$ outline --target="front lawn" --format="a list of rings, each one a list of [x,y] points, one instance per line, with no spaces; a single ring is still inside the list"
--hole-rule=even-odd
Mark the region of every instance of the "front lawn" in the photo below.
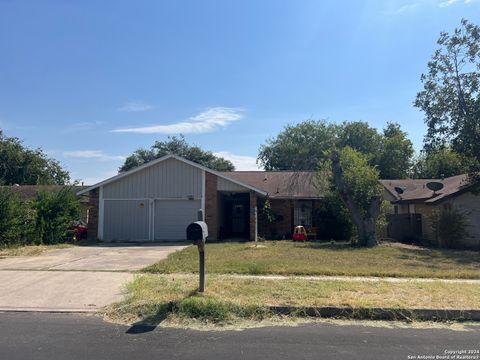
[[[110,307],[108,313],[110,318],[128,323],[139,321],[157,323],[171,315],[187,318],[222,323],[242,318],[258,320],[270,316],[268,306],[318,307],[327,306],[337,306],[358,309],[380,308],[409,309],[417,308],[456,309],[480,309],[480,285],[460,283],[410,281],[406,282],[373,281],[308,280],[295,278],[284,280],[274,280],[262,278],[240,278],[227,275],[211,275],[207,277],[206,291],[203,296],[195,294],[198,284],[198,276],[185,274],[159,275],[150,274],[139,276],[128,286],[128,293],[125,300]]]
[[[207,273],[230,274],[232,273],[258,275],[274,274],[279,275],[326,275],[349,276],[406,277],[435,278],[467,278],[476,279],[480,278],[480,252],[462,251],[409,247],[393,244],[380,245],[374,248],[353,248],[347,243],[294,243],[290,241],[265,241],[255,248],[254,243],[212,243],[206,245],[206,259]],[[144,269],[144,271],[154,273],[196,273],[198,269],[198,252],[196,247],[192,246],[172,254],[166,259]]]

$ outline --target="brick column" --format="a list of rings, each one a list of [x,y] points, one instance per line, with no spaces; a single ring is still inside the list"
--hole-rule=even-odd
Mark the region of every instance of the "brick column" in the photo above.
[[[257,197],[255,193],[254,192],[250,192],[250,212],[249,210],[250,216],[250,240],[254,242],[257,238],[258,228],[257,229],[258,224],[258,220],[257,201]]]
[[[98,225],[99,203],[99,189],[97,188],[90,191],[89,196],[88,207],[89,211],[87,229],[87,238],[90,240],[94,240],[98,238]]]
[[[207,223],[209,235],[208,238],[214,240],[218,239],[218,234],[217,195],[217,186],[218,180],[217,176],[205,171],[205,222]]]

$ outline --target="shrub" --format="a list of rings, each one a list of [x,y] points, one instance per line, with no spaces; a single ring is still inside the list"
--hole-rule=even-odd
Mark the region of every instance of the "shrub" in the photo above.
[[[73,190],[68,188],[64,188],[56,192],[52,192],[42,191],[38,192],[36,197],[32,204],[35,211],[35,233],[41,243],[46,244],[51,244],[65,241],[69,234],[73,221],[78,219],[80,212],[80,203]]]
[[[15,194],[8,188],[0,188],[0,244],[5,245],[10,245],[22,241],[23,229],[22,223],[23,217],[22,205]]]
[[[430,217],[431,227],[436,241],[439,247],[446,248],[454,248],[459,246],[459,240],[466,238],[469,236],[467,229],[468,225],[465,213],[455,209],[441,212],[439,211],[434,211]]]

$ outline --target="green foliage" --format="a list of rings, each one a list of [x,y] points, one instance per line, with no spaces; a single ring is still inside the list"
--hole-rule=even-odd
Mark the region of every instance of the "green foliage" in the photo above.
[[[362,214],[362,216],[366,216],[370,208],[372,200],[382,195],[383,191],[383,187],[379,182],[379,171],[369,164],[369,160],[367,156],[349,147],[346,147],[339,151],[340,159],[340,163],[343,170],[344,180],[346,186],[355,204]]]
[[[471,161],[453,150],[449,147],[443,147],[439,149],[428,153],[424,152],[417,159],[413,168],[413,177],[417,178],[432,179],[438,179],[444,177],[448,177],[467,173],[471,167]]]
[[[427,152],[436,151],[440,146],[451,145],[452,149],[463,156],[480,159],[480,27],[462,19],[461,28],[456,28],[453,33],[442,32],[437,42],[439,46],[428,63],[428,73],[422,75],[423,90],[417,94],[415,105],[423,111],[428,129],[425,139],[425,148]]]
[[[388,123],[386,128],[383,131],[383,136],[382,147],[377,160],[378,168],[380,172],[380,178],[385,179],[402,179],[407,177],[412,165],[412,157],[414,153],[413,144],[408,138],[406,132],[402,131],[399,124],[395,123]]]
[[[261,146],[258,161],[268,170],[317,170],[320,163],[326,159],[334,148],[340,148],[349,147],[366,155],[370,165],[378,167],[381,177],[386,179],[395,178],[406,178],[410,169],[413,152],[413,146],[406,133],[400,129],[399,124],[389,123],[382,134],[364,122],[359,121],[353,122],[345,122],[339,126],[322,120],[316,121],[308,120],[295,125],[289,125],[275,138],[268,139],[266,144]]]
[[[259,163],[267,170],[317,170],[319,161],[325,157],[325,153],[334,147],[337,139],[338,126],[327,122],[323,120],[316,121],[312,120],[308,120],[295,125],[287,125],[277,137],[268,139],[265,144],[260,147],[258,158]]]
[[[253,305],[247,306],[243,306],[227,301],[205,296],[190,296],[176,303],[174,307],[174,312],[181,317],[196,319],[202,321],[217,323],[223,323],[231,321],[237,318],[262,319],[268,315],[269,312],[267,307]]]
[[[61,168],[60,164],[55,160],[49,159],[41,149],[34,150],[26,148],[18,138],[10,137],[6,137],[0,129],[0,184],[7,185],[20,184],[18,185],[57,184],[64,185],[70,180],[69,173]]]
[[[466,214],[456,209],[454,209],[447,211],[434,211],[430,216],[430,221],[432,230],[439,247],[446,248],[454,248],[459,246],[459,240],[469,237],[469,234],[467,230],[468,224]]]
[[[343,203],[337,192],[333,191],[328,191],[318,206],[313,212],[313,224],[315,224],[317,228],[317,238],[323,240],[347,240],[351,238],[352,234],[352,222],[348,210]]]
[[[354,122],[344,122],[341,127],[339,134],[339,137],[337,145],[340,148],[349,147],[361,153],[366,155],[370,158],[372,163],[377,163],[377,158],[381,153],[383,140],[382,135],[378,133],[377,129],[370,127],[367,122],[356,121]]]
[[[40,243],[47,244],[52,244],[64,241],[69,236],[69,232],[72,226],[73,221],[78,220],[80,212],[80,203],[73,190],[68,188],[64,188],[59,191],[55,192],[39,191],[33,203],[33,208],[35,211],[35,233]]]
[[[188,144],[182,134],[180,137],[173,136],[164,141],[156,141],[150,149],[138,149],[126,159],[124,164],[120,167],[119,172],[125,172],[148,162],[169,154],[173,154],[207,167],[214,170],[221,171],[234,171],[234,166],[230,161],[215,155],[212,152],[203,150],[197,146]]]
[[[276,215],[272,209],[271,204],[269,199],[266,199],[261,209],[261,216],[263,216],[268,223],[272,223],[276,221]]]
[[[25,210],[15,194],[9,188],[0,188],[0,244],[5,245],[10,245],[22,243],[25,228],[23,222],[25,218]]]

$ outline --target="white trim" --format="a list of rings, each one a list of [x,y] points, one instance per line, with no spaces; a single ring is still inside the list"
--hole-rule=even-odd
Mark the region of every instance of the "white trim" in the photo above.
[[[206,184],[206,174],[204,169],[202,172],[202,189],[201,204],[201,208],[203,213],[203,217],[204,217],[203,221],[205,221],[205,208]]]
[[[98,229],[97,236],[99,240],[103,240],[104,230],[104,205],[103,190],[103,186],[100,186],[99,191],[99,197],[98,218]]]
[[[154,233],[155,217],[155,200],[153,199],[149,199],[149,240],[153,242],[154,241],[155,231]]]
[[[265,196],[268,194],[261,190],[249,185],[236,180],[230,178],[218,172],[201,165],[175,155],[170,154],[144,164],[124,173],[122,173],[107,179],[92,186],[86,188],[78,192],[77,191],[77,195],[81,195],[85,194],[94,189],[110,183],[137,172],[154,165],[166,160],[171,159],[175,159],[200,169],[206,171],[231,182],[241,186],[245,187],[258,193]]]

